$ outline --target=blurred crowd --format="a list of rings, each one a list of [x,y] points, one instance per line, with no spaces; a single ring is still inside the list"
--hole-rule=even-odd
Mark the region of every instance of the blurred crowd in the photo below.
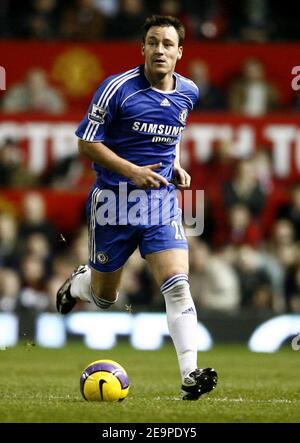
[[[200,41],[243,42],[263,43],[268,42],[295,42],[300,40],[300,29],[297,22],[300,11],[300,3],[291,1],[286,5],[268,0],[206,0],[199,2],[188,0],[27,0],[20,2],[13,0],[0,0],[0,39],[12,39],[46,41],[50,40],[80,42],[91,41],[140,40],[142,24],[148,15],[154,13],[173,15],[181,19],[186,28],[187,40]],[[300,91],[291,90],[288,97],[282,97],[279,84],[274,83],[271,72],[258,57],[247,57],[242,61],[241,66],[217,84],[212,80],[213,66],[200,57],[188,61],[186,75],[196,83],[201,93],[201,97],[195,107],[195,111],[202,112],[226,111],[247,116],[259,116],[278,111],[300,112]],[[0,111],[7,114],[33,112],[44,114],[61,115],[67,112],[84,112],[79,103],[70,96],[65,85],[54,83],[49,72],[37,64],[22,74],[23,78],[17,83],[9,84],[6,91],[2,91],[0,97]]]
[[[276,112],[291,112],[300,113],[300,91],[292,91],[291,98],[287,104],[283,102],[280,92],[280,86],[276,84],[270,79],[263,63],[260,59],[252,57],[246,57],[239,69],[229,81],[221,85],[215,85],[211,78],[210,66],[204,59],[196,58],[190,61],[187,66],[188,71],[187,76],[197,84],[201,95],[193,110],[199,112],[227,112],[247,116],[261,116]],[[8,87],[6,91],[2,91],[0,98],[0,112],[11,114],[31,112],[40,114],[61,115],[70,111],[85,113],[86,103],[84,109],[74,103],[70,106],[66,92],[52,84],[46,71],[41,67],[36,66],[24,73],[24,80]]]
[[[49,40],[58,39],[84,40],[117,39],[136,39],[139,35],[141,26],[146,16],[155,13],[178,16],[185,24],[188,38],[212,40],[265,42],[270,40],[275,41],[287,41],[298,40],[300,33],[298,24],[299,8],[299,2],[290,0],[288,4],[266,0],[203,0],[199,2],[192,0],[42,0],[1,0],[0,11],[0,37],[5,38],[20,38]]]

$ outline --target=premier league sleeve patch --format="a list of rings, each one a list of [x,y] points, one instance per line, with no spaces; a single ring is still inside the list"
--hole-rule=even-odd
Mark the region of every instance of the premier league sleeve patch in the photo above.
[[[88,113],[88,118],[91,122],[99,124],[104,124],[105,122],[104,118],[107,112],[106,110],[94,104],[93,103],[91,112]]]

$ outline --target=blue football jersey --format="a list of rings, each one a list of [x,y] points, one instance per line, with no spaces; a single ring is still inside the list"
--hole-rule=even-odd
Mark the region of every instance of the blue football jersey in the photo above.
[[[176,83],[175,89],[171,91],[162,91],[151,86],[144,73],[144,66],[142,65],[120,74],[111,76],[100,85],[93,98],[87,113],[76,131],[76,135],[83,140],[91,142],[102,142],[119,156],[139,166],[162,163],[162,167],[155,171],[170,181],[176,152],[176,145],[180,140],[181,134],[185,127],[188,114],[192,109],[198,98],[198,88],[192,81],[174,72]],[[114,188],[122,181],[130,181],[127,178],[100,166],[94,162],[93,166],[97,174],[97,185],[102,188]]]

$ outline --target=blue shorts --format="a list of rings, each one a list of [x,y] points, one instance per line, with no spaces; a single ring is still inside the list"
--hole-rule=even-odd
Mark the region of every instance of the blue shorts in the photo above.
[[[178,205],[175,187],[164,188],[157,190],[135,190],[131,193],[127,188],[126,193],[121,191],[102,189],[96,186],[90,193],[87,203],[87,213],[89,232],[89,266],[101,272],[114,272],[123,266],[138,246],[143,259],[147,254],[172,249],[189,249],[182,225],[182,217],[181,210]]]

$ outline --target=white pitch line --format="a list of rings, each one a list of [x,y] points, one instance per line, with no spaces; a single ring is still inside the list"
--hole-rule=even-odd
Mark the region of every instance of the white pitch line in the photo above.
[[[300,403],[300,399],[268,399],[264,400],[260,399],[257,400],[244,398],[226,398],[228,397],[220,398],[209,398],[207,397],[203,399],[207,402],[217,402],[238,403],[248,403],[259,404],[268,403],[273,404],[271,403],[286,404],[296,404]],[[155,400],[158,401],[168,400],[175,401],[181,400],[181,398],[179,397],[156,397]]]

